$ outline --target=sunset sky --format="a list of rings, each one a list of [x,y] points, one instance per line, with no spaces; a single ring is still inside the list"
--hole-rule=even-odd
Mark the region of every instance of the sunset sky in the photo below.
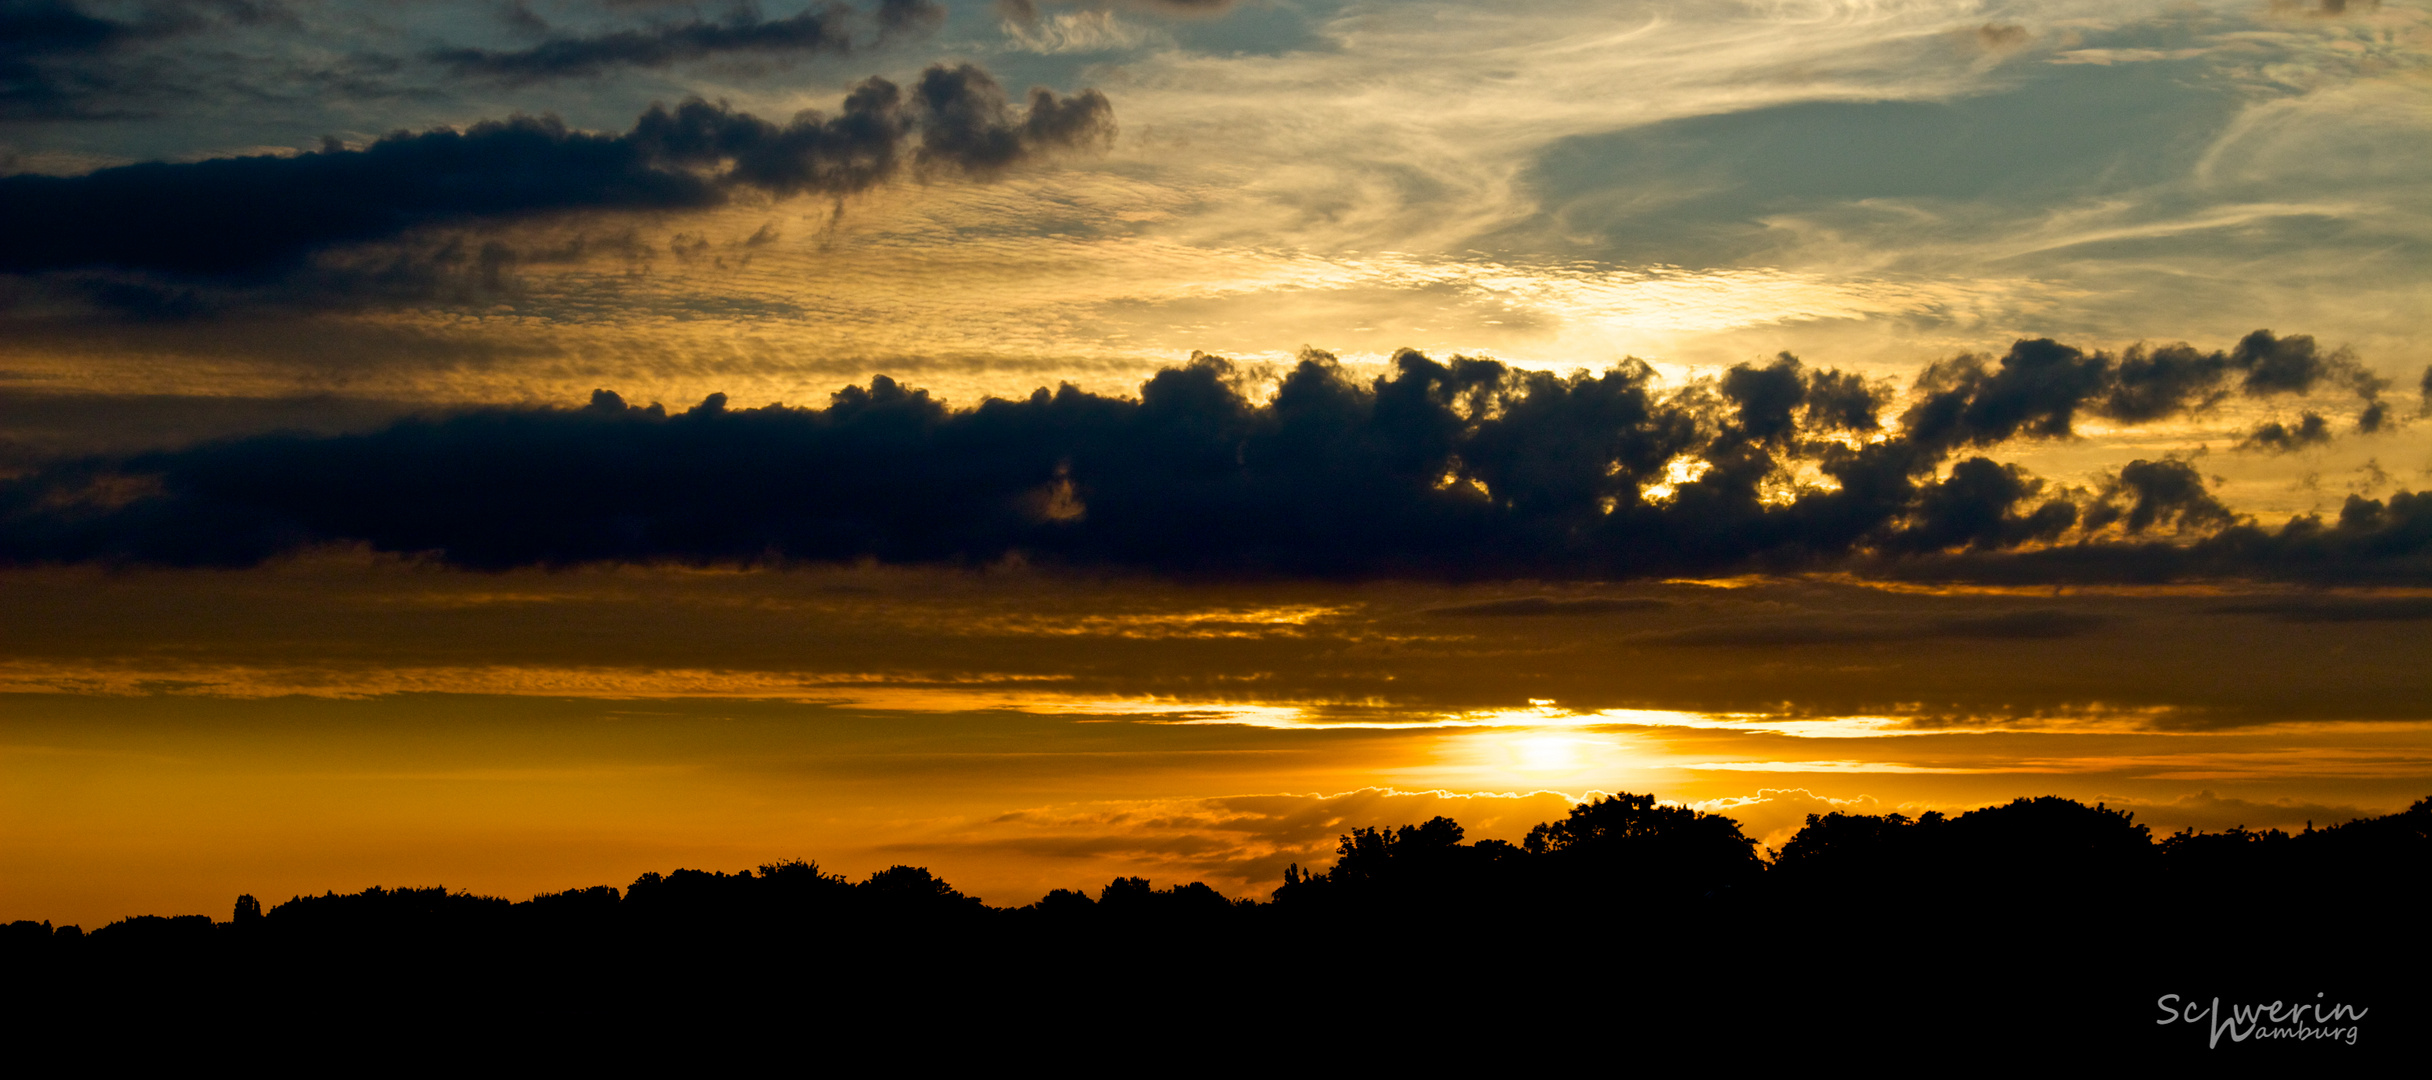
[[[1810,812],[1954,811],[2041,793],[2128,808],[2157,829],[2326,825],[2432,795],[2432,4],[2419,0],[1774,3],[899,0],[741,5],[625,0],[0,0],[0,921],[227,911],[232,898],[432,883],[504,896],[804,857],[851,875],[913,862],[998,905],[1134,874],[1259,898],[1353,827],[1455,816],[1477,837],[1514,838],[1592,792],[1634,791],[1729,814],[1777,848]]]

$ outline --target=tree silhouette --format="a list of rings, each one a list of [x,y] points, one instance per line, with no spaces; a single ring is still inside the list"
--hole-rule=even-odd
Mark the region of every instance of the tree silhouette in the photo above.
[[[1847,1041],[1890,1016],[1910,1048],[1967,1048],[1999,1017],[2041,1016],[2057,1007],[2116,1026],[2038,1032],[2119,1046],[2178,1033],[2145,1015],[2159,992],[2421,994],[2392,979],[2432,962],[2421,901],[2432,881],[2432,798],[2396,814],[2302,830],[2183,831],[2157,841],[2126,812],[2046,795],[1956,814],[1813,815],[1768,864],[1732,819],[1622,793],[1585,802],[1514,843],[1470,840],[1454,819],[1346,829],[1324,869],[1287,868],[1270,904],[1229,899],[1201,881],[1160,888],[1144,877],[1115,877],[1097,895],[1061,888],[1020,909],[992,909],[922,866],[893,865],[856,882],[799,859],[734,872],[682,869],[512,901],[431,887],[298,896],[269,908],[243,895],[224,924],[201,915],[123,918],[93,933],[24,920],[0,928],[0,956],[15,983],[85,1009],[130,993],[227,1004],[276,1000],[282,1024],[366,1034],[411,1019],[416,1031],[557,1030],[588,1023],[599,1046],[645,1032],[818,1023],[831,1033],[994,1031],[997,1040],[1033,1039],[1082,1011],[1132,1029],[1175,1032],[1241,1001],[1273,1002],[1276,1015],[1356,1016],[1363,1003],[1407,1003],[1464,988],[1575,987],[1550,998],[1518,993],[1471,1024],[1477,1031],[1608,1031],[1619,1016],[1645,1031],[1716,1047],[1760,1029],[1779,1038]],[[218,1031],[247,1031],[253,1020],[224,1013]]]

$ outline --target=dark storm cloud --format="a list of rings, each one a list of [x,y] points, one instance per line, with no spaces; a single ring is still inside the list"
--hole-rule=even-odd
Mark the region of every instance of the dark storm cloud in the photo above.
[[[45,391],[38,386],[12,387],[0,376],[0,474],[62,457],[167,448],[273,430],[332,434],[379,429],[421,408],[406,401],[319,395],[292,397],[196,396]]]
[[[1093,89],[1062,99],[1041,89],[1018,111],[985,71],[966,65],[930,67],[909,97],[894,83],[875,77],[855,87],[836,116],[807,111],[782,124],[695,99],[671,110],[655,106],[622,136],[574,131],[553,118],[520,117],[453,130],[393,134],[359,150],[330,147],[315,153],[123,166],[74,177],[0,177],[0,274],[107,269],[200,278],[248,278],[289,272],[318,250],[389,237],[423,226],[579,210],[646,210],[714,206],[738,188],[777,194],[860,191],[896,175],[906,160],[983,179],[1038,153],[1101,143],[1113,132],[1112,106]]]
[[[2397,492],[2385,501],[2350,494],[2331,522],[2312,514],[2295,515],[2277,527],[2245,520],[2201,533],[2191,541],[2136,540],[2053,545],[2039,549],[1992,553],[1958,552],[1938,559],[1864,563],[1862,571],[1911,580],[2013,584],[2126,583],[2140,584],[2203,579],[2281,580],[2354,585],[2432,583],[2432,493]]]
[[[722,21],[701,20],[580,37],[558,37],[519,51],[457,48],[433,50],[428,57],[460,74],[520,83],[596,75],[619,67],[662,68],[681,61],[728,54],[790,55],[843,54],[854,48],[854,10],[833,2],[815,5],[787,18],[765,19],[747,8]],[[944,22],[945,8],[931,0],[882,0],[873,14],[882,39],[897,39],[930,33]]]
[[[1720,393],[1733,404],[1735,425],[1740,436],[1758,444],[1782,445],[1799,431],[1799,413],[1803,410],[1810,430],[1826,431],[1838,428],[1873,431],[1880,402],[1859,382],[1838,372],[1810,372],[1795,357],[1784,352],[1774,363],[1762,368],[1741,364],[1726,372],[1719,384]],[[1852,388],[1843,381],[1855,382],[1854,397]]]
[[[1952,549],[1997,550],[2015,547],[2026,542],[2054,539],[2077,522],[2079,509],[2061,498],[2043,501],[2020,513],[2043,489],[2044,485],[2014,465],[2004,465],[1979,456],[1957,462],[1946,479],[1924,486],[1918,493],[1910,524],[1886,538],[1886,548],[1897,551],[1928,552]]]
[[[1661,395],[1643,363],[1565,377],[1460,357],[1444,363],[1406,351],[1389,375],[1361,383],[1321,354],[1303,360],[1265,403],[1244,398],[1230,363],[1207,356],[1149,379],[1137,400],[1064,389],[958,411],[885,378],[838,392],[826,408],[731,409],[720,395],[676,416],[601,392],[586,409],[483,410],[340,437],[263,437],[175,451],[57,464],[0,486],[0,559],[242,565],[317,543],[361,543],[479,568],[657,560],[710,563],[858,560],[979,565],[1007,557],[1188,575],[1351,578],[1568,579],[1851,567],[1878,574],[2068,582],[2218,577],[2432,581],[2432,494],[2349,499],[2334,523],[2302,516],[2274,529],[2230,517],[2185,461],[2131,462],[2100,492],[2063,492],[1980,454],[1946,465],[1949,427],[1852,444],[1780,431],[1788,385],[1838,384],[1783,362]],[[2055,431],[2029,411],[1981,409],[1971,396],[1945,411],[1960,423]],[[1972,380],[1977,396],[2015,392],[2007,364]],[[1817,469],[1833,484],[1782,488],[1793,462]],[[1942,628],[1943,633],[2036,634],[2052,626]],[[1679,482],[1675,464],[1704,459],[1704,475]],[[2027,342],[2012,355],[2051,356],[2061,347]],[[2044,417],[2062,414],[2040,389],[2031,394]],[[1929,380],[1928,398],[1955,392]]]
[[[2230,524],[2235,516],[2209,492],[2201,475],[2186,461],[2171,459],[2152,461],[2139,459],[2123,467],[2085,514],[2085,527],[2098,530],[2119,523],[2131,535],[2166,526],[2180,532]]]

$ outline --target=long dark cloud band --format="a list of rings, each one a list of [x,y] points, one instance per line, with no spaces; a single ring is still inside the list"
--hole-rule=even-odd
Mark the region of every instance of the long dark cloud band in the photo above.
[[[1158,374],[1135,400],[1064,389],[957,411],[884,378],[838,392],[827,408],[728,409],[722,395],[675,416],[600,392],[585,409],[486,409],[343,438],[265,437],[134,457],[63,464],[0,486],[0,560],[113,561],[239,566],[318,543],[360,543],[478,568],[660,560],[701,563],[864,559],[980,565],[1009,556],[1191,575],[1598,578],[1853,566],[1886,573],[2080,580],[2165,580],[2189,575],[2432,581],[2432,493],[2349,500],[2334,522],[2302,517],[2270,529],[2232,515],[2184,460],[2131,461],[2098,490],[2063,490],[1967,449],[2023,434],[2065,435],[2070,406],[2042,374],[2061,345],[2033,340],[1969,379],[1929,378],[1890,434],[1878,389],[1788,358],[1662,395],[1641,363],[1567,378],[1481,360],[1401,354],[1391,374],[1363,384],[1321,355],[1302,361],[1269,402],[1246,398],[1231,364],[1209,357]],[[2079,402],[2107,393],[2101,379],[2070,381]]]
[[[1039,89],[1018,109],[986,71],[966,64],[930,67],[910,92],[878,77],[857,85],[835,116],[806,111],[783,125],[696,99],[671,110],[654,106],[624,135],[577,132],[550,118],[487,122],[468,129],[393,134],[359,150],[332,147],[316,153],[123,166],[74,177],[0,177],[0,273],[103,269],[222,279],[280,273],[328,247],[392,237],[417,227],[579,210],[650,210],[714,205],[739,188],[779,194],[854,192],[885,181],[916,161],[923,168],[986,178],[1040,153],[1101,144],[1114,133],[1112,105],[1094,89],[1063,97]]]
[[[830,2],[811,6],[791,16],[768,20],[747,9],[720,21],[694,20],[640,29],[627,29],[586,36],[559,36],[522,50],[448,48],[431,51],[429,58],[461,74],[518,83],[594,75],[622,67],[661,68],[680,61],[718,55],[753,54],[768,56],[847,53],[853,50],[856,13],[844,4]],[[881,40],[930,33],[945,21],[945,8],[933,0],[882,0],[872,13]]]

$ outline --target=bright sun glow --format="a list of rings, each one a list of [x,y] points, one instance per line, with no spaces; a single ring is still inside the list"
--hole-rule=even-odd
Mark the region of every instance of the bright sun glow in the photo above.
[[[1578,768],[1582,759],[1578,740],[1562,737],[1542,736],[1517,740],[1513,745],[1520,769],[1535,771],[1566,771]]]

